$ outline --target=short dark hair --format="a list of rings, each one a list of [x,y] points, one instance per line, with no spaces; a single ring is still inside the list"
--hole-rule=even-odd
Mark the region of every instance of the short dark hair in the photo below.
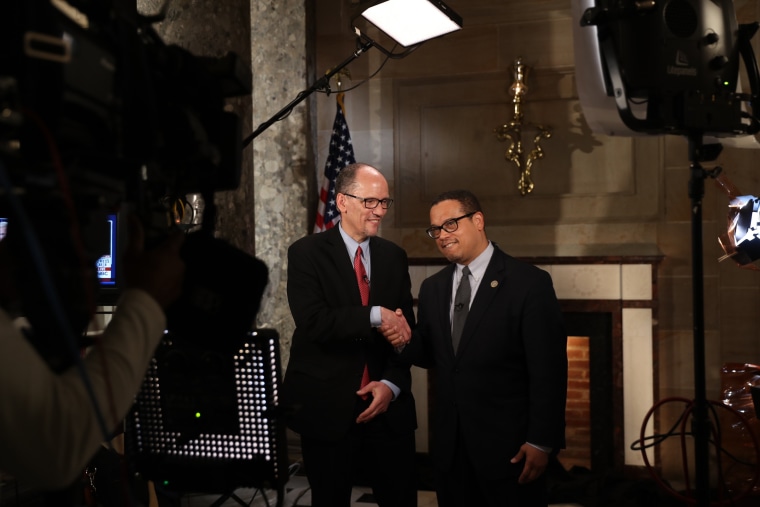
[[[362,167],[367,166],[367,164],[361,163],[353,163],[340,170],[335,182],[335,192],[344,194],[350,191],[353,186],[354,186],[358,170]]]
[[[443,201],[450,200],[458,201],[462,207],[464,213],[482,212],[481,206],[476,196],[471,191],[460,189],[458,190],[453,190],[444,192],[438,195],[430,204],[431,207]]]

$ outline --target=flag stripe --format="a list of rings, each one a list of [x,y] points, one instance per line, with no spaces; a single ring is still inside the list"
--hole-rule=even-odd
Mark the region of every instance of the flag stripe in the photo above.
[[[343,101],[344,93],[338,93],[336,97],[337,109],[332,131],[328,155],[325,166],[323,180],[315,223],[314,232],[320,232],[332,228],[339,220],[340,216],[336,206],[335,197],[335,181],[339,172],[345,167],[355,162],[353,147],[348,127],[345,118]]]

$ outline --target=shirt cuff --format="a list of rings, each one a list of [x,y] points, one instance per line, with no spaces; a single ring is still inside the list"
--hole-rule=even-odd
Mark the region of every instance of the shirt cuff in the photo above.
[[[381,310],[381,306],[372,306],[370,316],[370,321],[371,327],[379,327],[382,323]]]
[[[400,393],[402,391],[396,385],[389,381],[388,380],[382,379],[380,381],[389,387],[393,393],[393,396],[392,401],[396,399]]]
[[[531,442],[525,442],[529,445],[544,452],[548,454],[552,452],[552,448],[551,448],[530,443]]]

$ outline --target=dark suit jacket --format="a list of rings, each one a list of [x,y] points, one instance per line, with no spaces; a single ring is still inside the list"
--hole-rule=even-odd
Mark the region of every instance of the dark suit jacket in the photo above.
[[[565,410],[567,383],[566,337],[559,306],[549,274],[534,266],[517,260],[496,248],[470,308],[457,354],[452,347],[449,312],[455,264],[451,264],[423,282],[419,293],[418,322],[413,339],[404,351],[404,356],[423,366],[432,368],[433,413],[431,423],[433,461],[446,469],[452,462],[457,432],[460,424],[471,460],[481,473],[494,477],[516,478],[523,466],[508,463],[523,443],[528,442],[558,450],[564,446]]]
[[[295,432],[314,438],[333,440],[344,437],[356,418],[357,395],[365,362],[369,368],[371,380],[387,379],[403,391],[391,404],[387,412],[378,417],[386,418],[391,430],[400,432],[416,430],[416,417],[413,397],[410,391],[411,377],[409,364],[401,361],[389,343],[370,324],[370,307],[376,305],[392,309],[401,308],[412,326],[414,322],[413,306],[407,256],[403,249],[389,241],[376,237],[370,238],[371,278],[369,306],[363,306],[352,264],[337,226],[325,232],[307,236],[292,244],[288,252],[288,300],[296,326],[290,349],[290,356],[282,387],[282,403],[288,425]]]

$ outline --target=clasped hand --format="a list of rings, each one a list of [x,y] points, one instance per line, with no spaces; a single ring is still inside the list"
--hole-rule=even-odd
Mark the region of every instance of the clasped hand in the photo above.
[[[402,347],[408,343],[411,338],[411,329],[401,309],[398,309],[394,312],[385,308],[381,308],[381,325],[377,328],[384,336],[390,344],[396,348]]]

